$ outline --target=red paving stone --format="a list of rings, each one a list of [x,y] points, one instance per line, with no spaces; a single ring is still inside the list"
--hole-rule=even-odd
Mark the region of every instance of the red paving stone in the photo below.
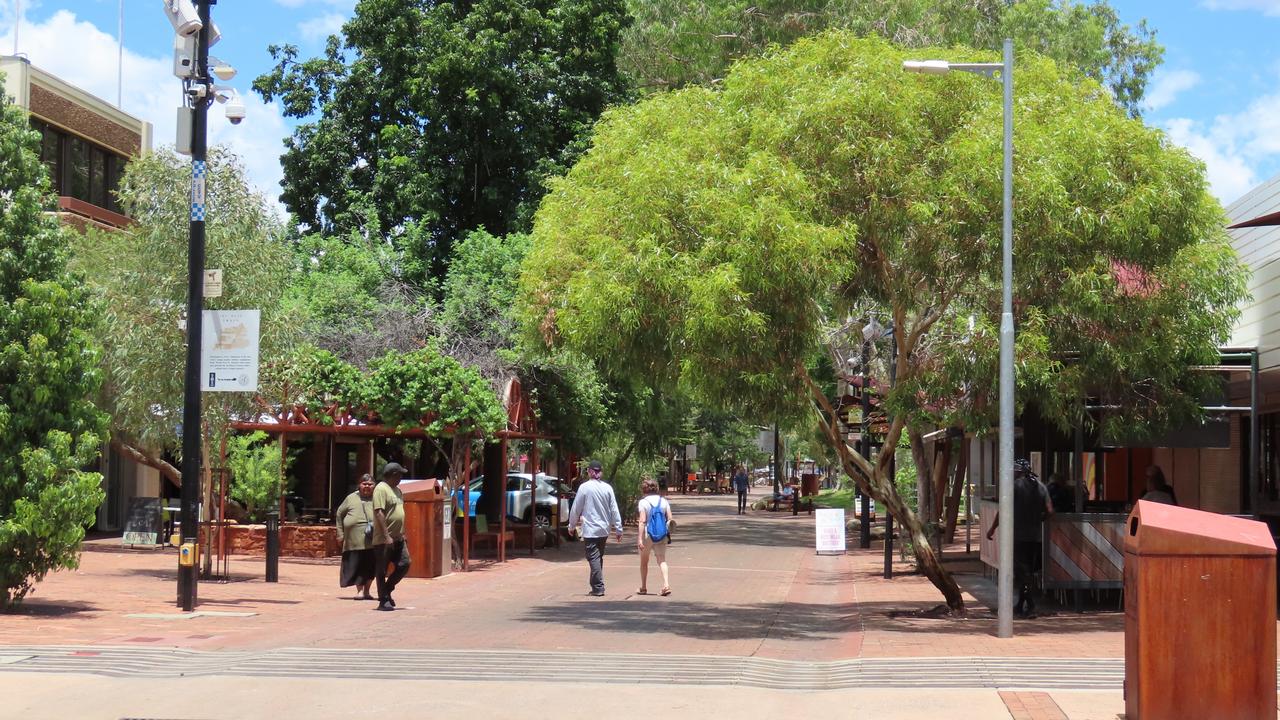
[[[201,582],[199,611],[255,613],[249,617],[226,616],[167,619],[127,617],[138,613],[162,613],[174,617],[176,552],[128,549],[109,539],[89,543],[78,570],[57,572],[40,583],[19,612],[0,617],[0,644],[132,644],[212,650],[303,647],[549,650],[747,656],[802,660],[920,656],[1123,657],[1123,613],[1064,613],[1015,623],[1014,639],[995,638],[995,616],[972,595],[987,596],[991,584],[974,573],[959,575],[971,615],[957,619],[919,616],[942,601],[937,591],[907,563],[897,563],[895,579],[882,579],[882,549],[854,550],[842,557],[814,554],[812,517],[767,513],[736,516],[732,497],[672,497],[680,524],[670,549],[673,595],[636,596],[638,565],[632,528],[621,544],[611,543],[606,556],[607,597],[587,597],[587,572],[579,542],[530,557],[522,549],[507,564],[479,563],[475,571],[432,580],[407,579],[396,594],[401,609],[393,613],[373,612],[374,603],[354,600],[336,585],[337,561],[281,562],[279,583],[264,583],[262,559],[232,558],[230,582]],[[972,561],[949,566],[976,568]]]
[[[1047,693],[1041,692],[1020,692],[1002,691],[998,694],[1006,706],[1013,720],[1068,720],[1067,716]]]

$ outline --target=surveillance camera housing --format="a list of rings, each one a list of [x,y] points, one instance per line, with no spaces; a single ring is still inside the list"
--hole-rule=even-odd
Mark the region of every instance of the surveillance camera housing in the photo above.
[[[243,101],[236,93],[226,101],[225,108],[225,114],[226,118],[231,124],[236,125],[240,124],[244,119],[246,115],[246,109]]]
[[[190,36],[199,32],[203,26],[196,9],[191,0],[163,0],[165,13],[176,33],[181,36]]]
[[[174,39],[173,62],[173,74],[180,79],[186,79],[194,76],[195,38],[178,36]]]

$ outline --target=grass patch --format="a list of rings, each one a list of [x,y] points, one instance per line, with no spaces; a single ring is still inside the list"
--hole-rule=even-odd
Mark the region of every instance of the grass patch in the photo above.
[[[827,508],[842,508],[848,510],[854,509],[855,499],[855,495],[852,488],[846,488],[842,489],[826,489],[819,492],[815,499],[815,506]]]

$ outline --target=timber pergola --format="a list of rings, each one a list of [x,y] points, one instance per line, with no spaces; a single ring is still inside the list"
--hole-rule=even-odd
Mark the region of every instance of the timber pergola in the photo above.
[[[357,418],[347,408],[331,405],[311,414],[302,406],[274,408],[261,398],[257,398],[261,412],[254,421],[232,421],[230,428],[246,432],[260,431],[280,437],[282,467],[287,449],[289,435],[326,436],[331,446],[335,437],[366,437],[370,439],[436,439],[420,427],[402,429]],[[510,377],[501,397],[506,413],[506,427],[492,434],[500,446],[500,474],[494,486],[499,488],[500,521],[497,548],[497,562],[506,562],[507,502],[507,454],[509,443],[515,441],[531,441],[530,465],[531,469],[529,555],[536,555],[536,496],[539,467],[539,441],[553,441],[556,445],[557,457],[565,459],[561,437],[541,431],[530,399],[517,377]],[[486,437],[478,432],[454,436],[454,441],[466,442],[460,479],[463,514],[461,551],[462,571],[469,571],[471,546],[470,489],[472,477],[471,439]],[[553,496],[552,533],[558,546],[560,525],[559,494]],[[281,492],[280,511],[284,517],[286,498]],[[219,505],[225,507],[225,486]]]

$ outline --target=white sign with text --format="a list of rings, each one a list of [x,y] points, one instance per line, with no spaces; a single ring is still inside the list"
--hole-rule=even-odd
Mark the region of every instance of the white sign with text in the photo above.
[[[845,521],[845,510],[840,508],[831,509],[827,508],[815,509],[815,532],[816,552],[820,554],[829,553],[844,554],[846,550]]]
[[[260,314],[258,310],[229,310],[213,311],[205,310],[203,314],[201,367],[201,390],[208,392],[255,392],[257,388],[259,357],[259,334]]]

